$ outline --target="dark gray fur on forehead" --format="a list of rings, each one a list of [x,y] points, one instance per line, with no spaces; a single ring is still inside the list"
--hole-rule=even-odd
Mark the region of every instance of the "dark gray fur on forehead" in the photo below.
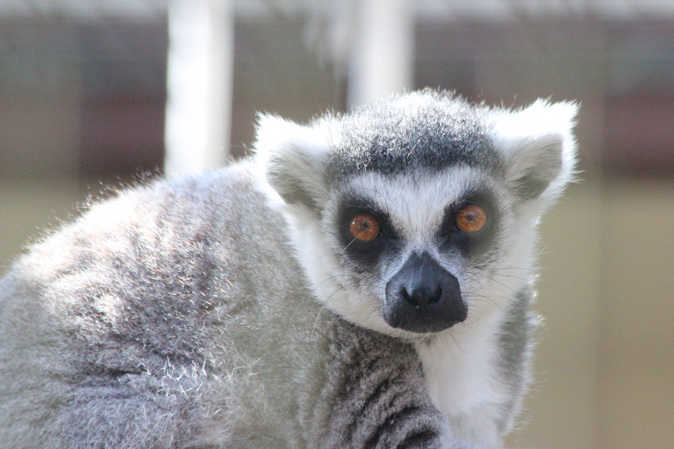
[[[340,137],[327,166],[328,178],[333,179],[370,171],[386,174],[393,174],[404,171],[427,170],[441,170],[454,165],[480,166],[485,169],[501,171],[501,159],[494,149],[488,134],[486,118],[490,110],[483,106],[472,105],[450,93],[427,90],[394,97],[368,105],[339,118],[336,130]]]

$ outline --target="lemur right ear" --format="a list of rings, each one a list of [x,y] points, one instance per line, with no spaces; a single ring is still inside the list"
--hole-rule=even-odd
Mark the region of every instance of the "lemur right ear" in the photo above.
[[[259,115],[257,125],[257,135],[255,147],[256,159],[264,165],[266,179],[271,186],[287,204],[304,206],[316,212],[320,210],[319,204],[327,193],[323,177],[325,164],[328,152],[328,144],[327,133],[319,126],[303,126],[273,115]]]
[[[543,204],[548,204],[560,194],[567,183],[572,181],[575,167],[575,157],[576,147],[573,131],[575,117],[578,107],[573,103],[560,103],[550,104],[546,101],[540,100],[520,111],[502,113],[496,118],[492,132],[493,143],[505,162],[506,180],[513,193],[522,200],[533,200],[541,198]]]

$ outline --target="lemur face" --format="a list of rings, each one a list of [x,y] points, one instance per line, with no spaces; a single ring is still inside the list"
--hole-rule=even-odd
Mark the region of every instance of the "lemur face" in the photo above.
[[[572,121],[576,110],[575,105],[539,102],[519,112],[471,105],[448,94],[426,91],[386,99],[343,116],[323,116],[306,128],[268,116],[260,121],[257,147],[269,184],[283,201],[283,211],[290,220],[298,259],[314,288],[318,300],[350,321],[379,331],[414,338],[477,322],[528,283],[537,218],[568,182],[573,165]]]
[[[420,170],[392,175],[369,173],[344,180],[332,191],[322,226],[324,232],[331,234],[328,239],[340,270],[337,279],[348,279],[344,289],[353,289],[358,296],[370,299],[381,318],[391,328],[416,333],[431,333],[441,331],[466,320],[470,310],[479,298],[474,297],[488,281],[508,245],[504,230],[512,221],[507,190],[494,179],[474,168],[459,165],[436,172]]]

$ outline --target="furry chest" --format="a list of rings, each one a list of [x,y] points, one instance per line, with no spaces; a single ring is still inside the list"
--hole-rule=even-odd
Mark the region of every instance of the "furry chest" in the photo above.
[[[497,347],[493,338],[489,338],[487,331],[479,335],[472,335],[472,338],[459,338],[446,334],[430,343],[417,344],[416,348],[421,360],[424,372],[426,389],[434,405],[443,413],[452,429],[457,436],[476,443],[497,446],[500,442],[505,421],[504,410],[511,397],[508,386],[500,377],[497,362]]]

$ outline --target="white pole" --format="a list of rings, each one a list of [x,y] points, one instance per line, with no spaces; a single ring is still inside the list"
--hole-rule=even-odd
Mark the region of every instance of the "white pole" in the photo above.
[[[169,4],[169,46],[167,66],[167,97],[165,135],[165,173],[169,178],[199,172],[224,164],[228,154],[230,136],[231,114],[233,47],[233,9],[230,0],[171,0]]]
[[[413,88],[413,73],[414,21],[413,10],[408,0],[359,0],[356,10],[356,37],[352,43],[351,56],[349,66],[348,105],[354,106],[382,96],[408,89]]]

